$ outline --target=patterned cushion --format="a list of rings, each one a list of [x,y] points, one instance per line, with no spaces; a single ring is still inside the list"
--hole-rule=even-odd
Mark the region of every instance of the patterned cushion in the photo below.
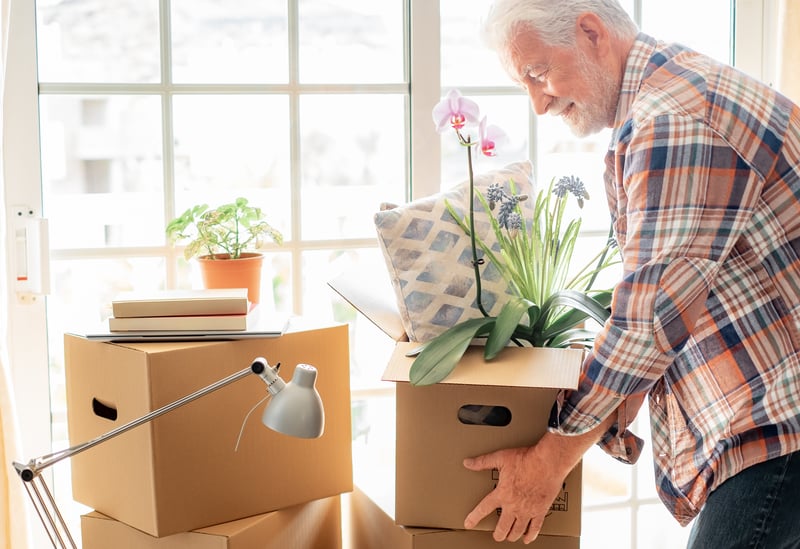
[[[404,327],[410,341],[427,341],[460,321],[481,316],[476,300],[475,277],[472,261],[471,240],[452,218],[445,205],[445,199],[464,217],[468,216],[469,181],[465,181],[450,190],[403,205],[383,210],[375,214],[375,222],[379,241],[396,295]],[[509,165],[502,169],[475,176],[475,191],[483,194],[490,183],[499,182],[507,189],[512,178],[518,193],[533,196],[531,163],[526,161]],[[492,263],[487,259],[481,267],[481,293],[484,309],[491,315],[497,315],[510,295],[508,286]],[[488,217],[479,201],[474,199],[476,234],[495,250],[500,250]],[[530,199],[521,204],[527,220],[532,218]],[[478,258],[484,255],[478,247]]]

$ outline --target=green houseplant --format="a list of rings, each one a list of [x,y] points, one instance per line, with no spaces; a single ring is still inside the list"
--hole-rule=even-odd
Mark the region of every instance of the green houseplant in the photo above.
[[[266,221],[263,209],[251,205],[246,198],[238,197],[234,201],[211,208],[206,204],[195,205],[167,223],[166,232],[168,240],[174,244],[185,242],[184,256],[187,260],[196,257],[200,265],[205,287],[247,287],[249,300],[254,304],[260,301],[260,279],[263,255],[255,251],[268,239],[279,245],[283,243],[283,235]]]
[[[433,117],[440,133],[451,128],[455,131],[458,141],[467,150],[470,190],[488,214],[501,251],[494,250],[474,234],[474,200],[467,215],[462,217],[448,204],[448,212],[471,238],[477,305],[483,316],[458,323],[418,348],[409,374],[412,384],[425,385],[440,382],[453,370],[471,343],[477,338],[485,338],[484,359],[491,360],[509,345],[548,347],[592,346],[593,333],[583,328],[584,321],[591,318],[601,324],[608,318],[612,290],[593,288],[599,273],[618,262],[616,246],[610,231],[608,241],[596,254],[576,270],[573,265],[573,254],[581,223],[579,218],[565,222],[564,216],[568,198],[574,195],[580,207],[589,196],[579,179],[569,176],[552,182],[548,188],[540,190],[535,200],[532,219],[524,219],[520,204],[530,197],[515,194],[514,182],[510,181],[510,193],[495,185],[490,186],[485,196],[475,193],[473,186],[472,148],[477,147],[485,155],[494,156],[497,143],[504,137],[500,129],[487,125],[485,116],[481,120],[478,105],[453,90],[434,108]],[[488,315],[482,305],[478,249],[498,268],[514,294],[496,317]],[[462,131],[470,123],[478,123],[479,140],[474,141]]]

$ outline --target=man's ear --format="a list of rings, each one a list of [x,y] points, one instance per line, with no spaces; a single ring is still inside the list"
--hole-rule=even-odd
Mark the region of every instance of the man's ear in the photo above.
[[[594,13],[588,12],[579,15],[576,21],[576,30],[577,38],[576,42],[579,47],[587,47],[591,50],[595,50],[598,54],[605,54],[609,47],[609,34],[608,30],[600,18]]]

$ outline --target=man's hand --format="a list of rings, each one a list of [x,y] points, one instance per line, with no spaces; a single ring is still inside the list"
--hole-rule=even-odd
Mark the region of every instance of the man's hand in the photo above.
[[[482,519],[500,508],[501,513],[494,531],[494,540],[515,542],[524,536],[523,540],[527,545],[537,538],[547,512],[558,494],[565,478],[591,446],[598,441],[614,422],[616,414],[612,414],[593,429],[581,435],[567,436],[547,432],[535,446],[501,450],[473,458],[464,459],[464,467],[474,471],[496,469],[500,472],[497,485],[466,517],[464,525],[467,530],[476,526]]]
[[[464,460],[464,467],[476,471],[496,469],[500,472],[497,487],[485,497],[467,517],[464,524],[467,529],[473,528],[478,522],[498,508],[502,509],[494,533],[494,540],[499,541],[516,541],[523,537],[526,544],[535,540],[539,533],[545,516],[560,490],[564,479],[571,469],[562,472],[558,464],[543,459],[535,446],[526,448],[505,449],[481,456]]]

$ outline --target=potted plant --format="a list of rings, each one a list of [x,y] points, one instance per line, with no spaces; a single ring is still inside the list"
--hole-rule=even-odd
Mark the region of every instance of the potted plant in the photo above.
[[[261,208],[250,205],[247,199],[240,197],[233,202],[224,204],[212,209],[206,204],[196,205],[170,221],[165,228],[168,240],[174,244],[186,242],[184,253],[187,260],[196,257],[200,266],[204,285],[209,288],[248,287],[248,299],[253,304],[260,302],[260,285],[263,254],[254,250],[260,248],[267,239],[279,244],[283,244],[283,235],[265,220],[265,215]]]
[[[473,201],[467,216],[461,216],[447,203],[448,210],[464,232],[471,237],[477,304],[483,316],[462,321],[420,346],[409,373],[411,383],[418,385],[437,383],[449,375],[475,338],[485,338],[484,359],[491,360],[509,345],[544,347],[591,347],[594,333],[583,328],[584,321],[591,318],[601,324],[608,318],[612,290],[593,288],[599,273],[618,262],[618,250],[610,232],[606,245],[576,271],[572,265],[573,253],[580,226],[580,218],[564,223],[564,215],[568,198],[574,195],[580,208],[589,196],[579,178],[568,176],[552,182],[548,188],[540,191],[535,200],[532,219],[525,219],[520,204],[530,197],[515,194],[514,182],[510,181],[511,193],[496,184],[489,187],[485,196],[477,194],[478,203],[489,213],[491,225],[500,247],[499,253],[475,235]],[[466,148],[469,169],[470,195],[474,194],[473,184],[472,147],[477,147],[486,156],[494,156],[496,144],[503,139],[503,132],[480,118],[478,105],[453,90],[434,108],[433,115],[439,133],[453,128],[460,144]],[[499,270],[514,294],[496,317],[488,315],[482,304],[478,247]],[[469,123],[478,123],[479,140],[474,141],[461,130]]]

